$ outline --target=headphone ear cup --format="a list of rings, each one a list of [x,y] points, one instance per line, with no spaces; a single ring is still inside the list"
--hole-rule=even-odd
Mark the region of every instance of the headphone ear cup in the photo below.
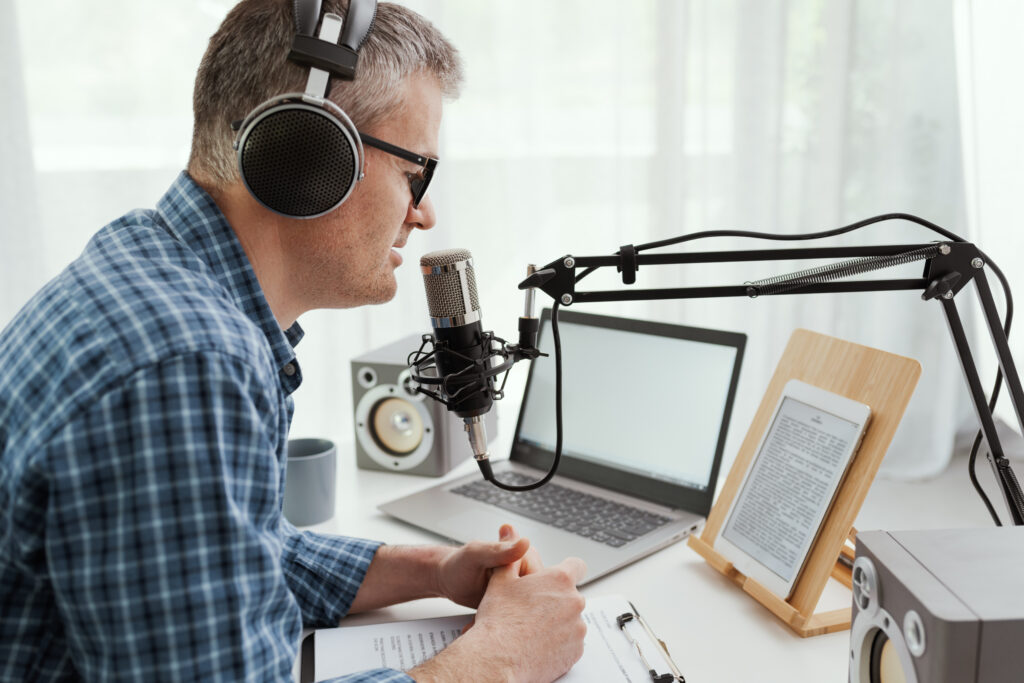
[[[267,208],[282,215],[295,218],[311,218],[325,214],[338,206],[349,196],[359,178],[361,167],[360,145],[354,129],[350,131],[340,120],[323,108],[299,102],[286,102],[272,106],[254,118],[239,137],[237,154],[242,180],[252,195]]]

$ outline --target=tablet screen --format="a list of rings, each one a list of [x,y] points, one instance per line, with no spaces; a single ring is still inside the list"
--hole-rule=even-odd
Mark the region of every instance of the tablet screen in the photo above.
[[[849,455],[860,432],[860,425],[788,396],[783,401],[733,507],[722,536],[786,581],[791,581],[802,566],[806,551],[815,536],[849,460]]]

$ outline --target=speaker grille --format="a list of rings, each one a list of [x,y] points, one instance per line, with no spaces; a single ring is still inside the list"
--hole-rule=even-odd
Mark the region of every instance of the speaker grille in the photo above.
[[[349,135],[333,117],[323,111],[302,105],[273,111],[256,121],[246,137],[240,153],[240,169],[246,184],[254,196],[267,207],[281,214],[296,217],[311,217],[325,213],[339,204],[351,190],[357,173],[354,144]]]

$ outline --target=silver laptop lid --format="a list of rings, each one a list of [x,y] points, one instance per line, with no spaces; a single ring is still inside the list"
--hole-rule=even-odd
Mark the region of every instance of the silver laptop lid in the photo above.
[[[705,516],[710,510],[729,424],[746,338],[744,334],[561,310],[558,319],[562,350],[564,450],[558,474]],[[555,373],[549,308],[543,312],[539,348],[552,356],[532,362],[512,448],[511,460],[547,471],[555,450]]]

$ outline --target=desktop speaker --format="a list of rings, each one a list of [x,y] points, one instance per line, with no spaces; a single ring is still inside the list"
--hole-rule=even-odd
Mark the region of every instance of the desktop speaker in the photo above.
[[[856,540],[856,557],[853,568],[853,598],[849,680],[853,683],[1010,683],[1024,680],[1024,543],[1024,527],[993,527],[977,529],[860,532]]]
[[[470,456],[472,452],[461,419],[447,411],[444,405],[416,392],[407,363],[408,355],[421,346],[421,335],[410,336],[355,358],[351,362],[357,464],[358,468],[428,476],[441,476]],[[489,439],[497,434],[495,410],[491,410],[484,418]]]

